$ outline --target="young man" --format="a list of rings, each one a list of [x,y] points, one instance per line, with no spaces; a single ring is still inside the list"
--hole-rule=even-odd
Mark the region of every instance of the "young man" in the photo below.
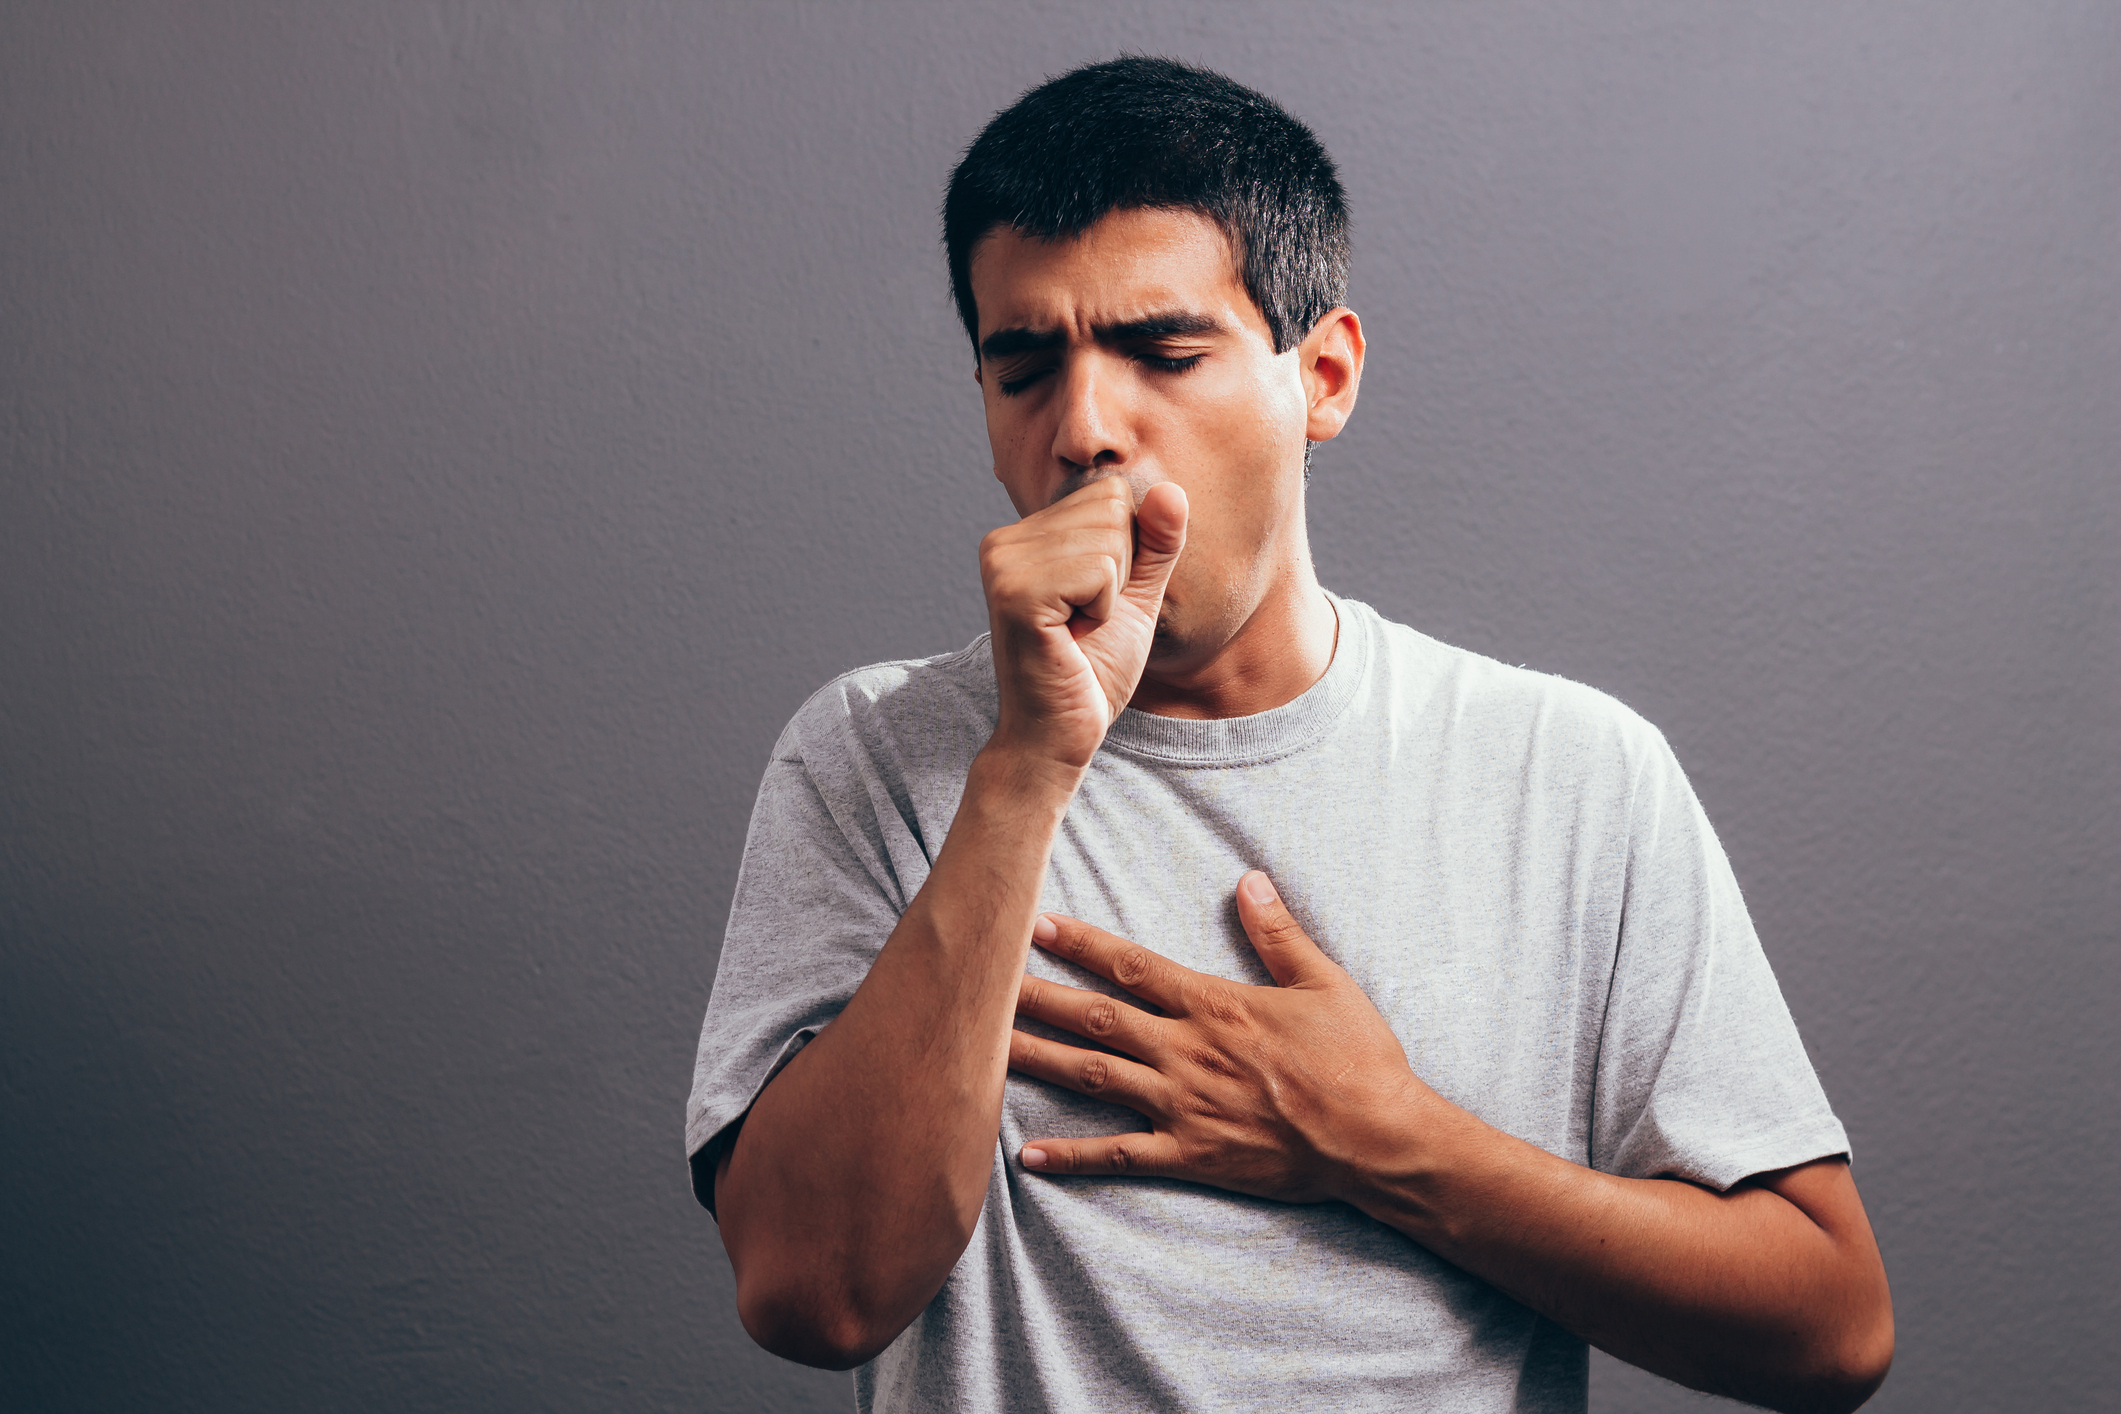
[[[1345,297],[1346,211],[1334,168],[1311,134],[1271,102],[1221,77],[1159,60],[1128,59],[1079,70],[1034,90],[989,125],[951,179],[944,230],[1000,479],[1022,517],[980,547],[992,633],[956,655],[853,672],[812,697],[780,738],[761,788],[703,1037],[687,1132],[699,1196],[717,1211],[747,1330],[767,1349],[818,1366],[853,1367],[866,1409],[1583,1409],[1589,1341],[1672,1379],[1789,1409],[1853,1409],[1882,1379],[1893,1348],[1888,1289],[1834,1118],[1809,1067],[1714,836],[1661,736],[1593,690],[1451,649],[1318,587],[1304,531],[1307,444],[1336,436],[1355,404],[1365,340]]]

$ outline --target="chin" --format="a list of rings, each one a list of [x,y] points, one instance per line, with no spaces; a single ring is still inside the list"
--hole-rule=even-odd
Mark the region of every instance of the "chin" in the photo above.
[[[1217,581],[1206,577],[1183,585],[1174,584],[1177,594],[1168,592],[1160,609],[1149,659],[1163,672],[1185,672],[1207,666],[1236,638],[1258,606],[1257,594],[1248,595],[1244,584]]]
[[[1148,657],[1150,663],[1162,671],[1182,671],[1199,665],[1204,659],[1211,658],[1222,643],[1206,641],[1211,637],[1201,632],[1201,626],[1180,615],[1174,615],[1167,604],[1157,623]]]

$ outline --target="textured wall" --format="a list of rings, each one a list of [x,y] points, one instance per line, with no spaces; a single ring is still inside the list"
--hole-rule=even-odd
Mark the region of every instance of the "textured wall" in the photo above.
[[[1373,350],[1356,423],[1319,457],[1314,541],[1325,581],[1451,641],[1606,687],[1667,729],[1718,823],[1829,1091],[1846,1117],[1898,1295],[1901,1358],[1878,1409],[2109,1408],[2116,1384],[2121,728],[2121,12],[2102,4],[1009,4],[940,0],[915,6],[10,4],[0,24],[0,1156],[0,1404],[19,1409],[836,1409],[846,1380],[782,1365],[748,1346],[712,1225],[686,1194],[679,1113],[751,792],[777,727],[818,682],[861,661],[958,647],[982,626],[973,545],[1003,516],[932,230],[941,177],[983,118],[1048,71],[1133,48],[1208,61],[1285,98],[1342,159],[1358,214],[1356,294]],[[1685,1408],[1694,1398],[1601,1361],[1600,1410]]]

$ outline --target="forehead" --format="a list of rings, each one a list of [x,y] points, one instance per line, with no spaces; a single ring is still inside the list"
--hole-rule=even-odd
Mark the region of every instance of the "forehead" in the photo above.
[[[976,244],[969,266],[981,336],[1001,328],[1082,329],[1178,310],[1207,314],[1266,336],[1266,324],[1239,278],[1231,245],[1219,226],[1198,212],[1147,208],[1112,211],[1078,236],[1044,240],[999,226]]]

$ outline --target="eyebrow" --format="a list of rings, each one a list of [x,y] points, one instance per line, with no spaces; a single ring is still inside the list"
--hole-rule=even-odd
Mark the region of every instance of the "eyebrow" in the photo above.
[[[1093,326],[1093,336],[1099,344],[1122,344],[1152,339],[1189,336],[1223,331],[1223,325],[1212,316],[1189,311],[1164,311],[1121,322]],[[1058,329],[1035,329],[1019,326],[995,331],[980,343],[983,360],[993,360],[1018,354],[1060,347],[1065,343],[1065,335]]]

